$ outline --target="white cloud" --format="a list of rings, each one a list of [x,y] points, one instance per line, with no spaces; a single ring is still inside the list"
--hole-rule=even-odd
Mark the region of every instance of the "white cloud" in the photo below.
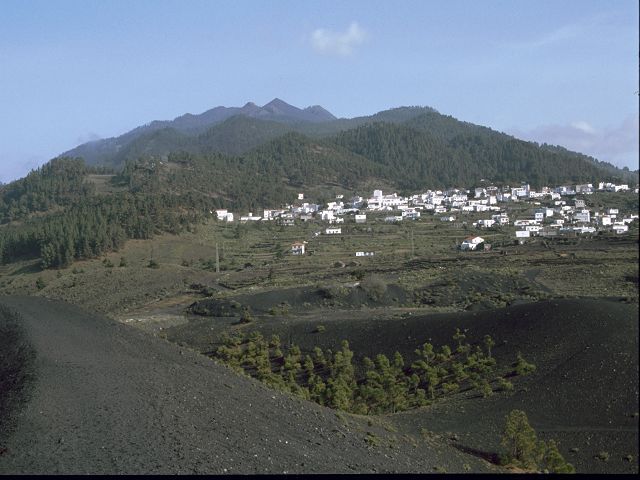
[[[571,126],[575,129],[579,130],[588,134],[595,134],[596,130],[590,125],[585,121],[578,121],[572,123]]]
[[[640,127],[638,117],[634,116],[629,116],[616,126],[597,129],[583,120],[573,122],[568,125],[542,125],[528,131],[523,131],[512,128],[509,133],[517,137],[536,142],[562,146],[568,149],[592,156],[600,160],[609,162],[619,167],[627,166],[633,170],[638,169],[639,155],[639,133]]]
[[[356,47],[364,43],[368,36],[367,32],[359,26],[357,22],[352,22],[345,32],[337,32],[320,28],[313,31],[311,35],[311,42],[313,47],[318,53],[331,55],[348,56],[354,52]]]

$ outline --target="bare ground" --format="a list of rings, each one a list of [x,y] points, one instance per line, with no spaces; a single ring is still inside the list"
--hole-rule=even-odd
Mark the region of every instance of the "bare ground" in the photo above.
[[[63,302],[27,297],[5,297],[1,299],[0,325],[12,332],[32,362],[3,348],[3,360],[19,373],[4,393],[20,391],[13,402],[2,404],[3,427],[0,433],[0,474],[47,473],[68,474],[175,473],[306,473],[474,471],[489,472],[496,468],[478,458],[463,453],[437,439],[427,439],[392,433],[381,423],[346,415],[270,390],[255,381],[241,377],[201,355],[107,318],[91,314]]]

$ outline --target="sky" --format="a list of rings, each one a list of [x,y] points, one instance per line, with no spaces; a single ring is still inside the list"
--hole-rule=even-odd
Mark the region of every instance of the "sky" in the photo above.
[[[633,170],[638,168],[639,13],[637,0],[270,0],[43,0],[1,0],[0,5],[0,182],[16,179],[63,152],[89,140],[117,136],[149,121],[172,119],[187,112],[197,114],[219,105],[240,107],[249,101],[262,105],[277,97],[299,107],[319,104],[341,118],[368,115],[393,107],[413,105],[430,106],[442,113],[526,139],[560,145]]]

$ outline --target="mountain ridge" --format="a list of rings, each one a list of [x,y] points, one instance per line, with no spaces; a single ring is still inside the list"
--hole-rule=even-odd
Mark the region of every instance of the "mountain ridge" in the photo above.
[[[301,109],[277,98],[261,107],[250,101],[241,107],[216,107],[198,115],[186,114],[169,121],[155,121],[132,130],[118,137],[83,144],[61,155],[67,157],[82,157],[87,164],[121,169],[126,163],[150,157],[166,160],[170,154],[180,152],[195,155],[221,154],[235,156],[251,155],[252,151],[292,132],[300,134],[309,139],[321,139],[342,151],[349,151],[392,170],[383,179],[390,180],[401,188],[416,188],[424,183],[457,184],[462,181],[489,178],[500,182],[529,181],[535,184],[548,183],[606,181],[610,178],[617,178],[630,183],[637,182],[638,173],[621,170],[606,162],[563,148],[518,139],[510,135],[445,115],[430,107],[406,106],[385,110],[369,116],[338,119],[318,104]],[[270,154],[270,161],[290,166],[296,164],[289,151],[275,149]],[[353,176],[352,166],[346,164],[337,171]],[[351,156],[339,154],[344,163]],[[333,159],[324,159],[334,165]]]

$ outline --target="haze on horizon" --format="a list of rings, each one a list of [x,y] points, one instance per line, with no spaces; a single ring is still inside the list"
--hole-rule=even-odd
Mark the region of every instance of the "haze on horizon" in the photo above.
[[[633,170],[638,169],[638,2],[633,0],[489,1],[456,0],[452,2],[409,0],[401,2],[378,1],[266,2],[247,0],[221,2],[164,0],[112,1],[84,0],[5,0],[0,7],[0,176],[3,183],[22,176],[57,155],[87,141],[116,136],[153,120],[169,120],[188,112],[196,114],[219,105],[241,106],[250,101],[263,105],[276,97],[300,108],[319,104],[338,117],[360,116],[403,105],[431,106],[443,113],[530,140],[557,144]]]

